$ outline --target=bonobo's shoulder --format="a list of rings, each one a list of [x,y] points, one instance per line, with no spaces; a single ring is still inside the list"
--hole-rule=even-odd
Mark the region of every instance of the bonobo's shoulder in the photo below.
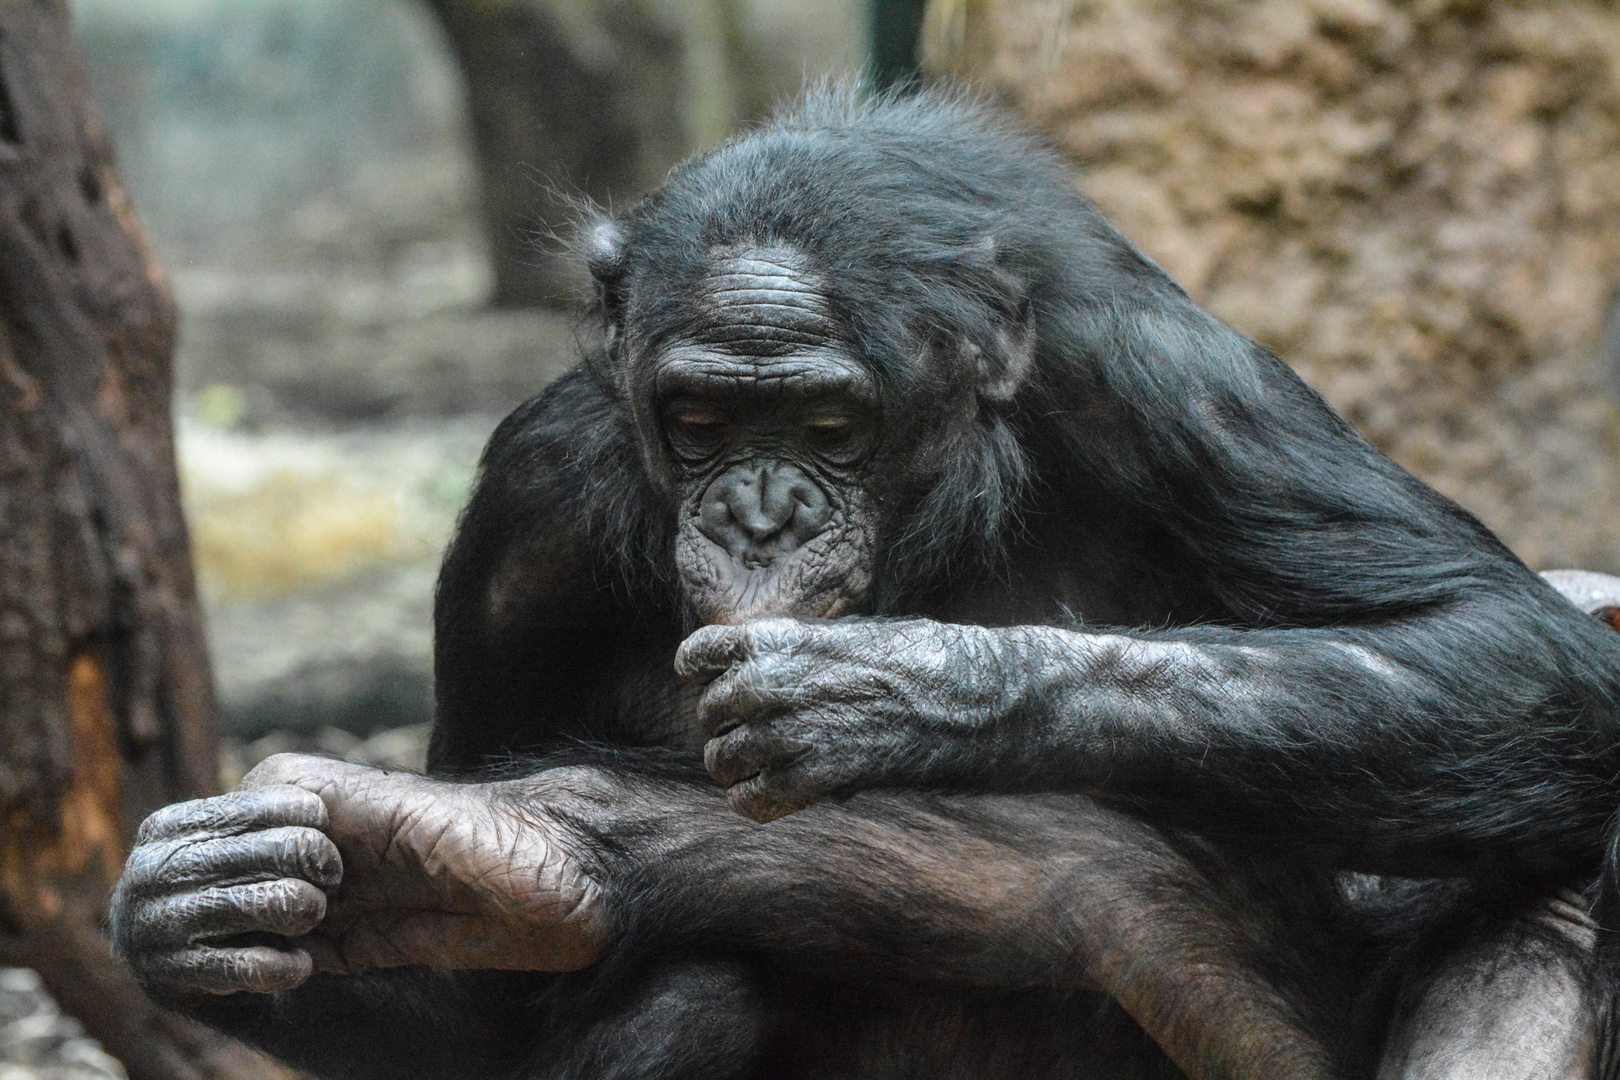
[[[567,472],[593,472],[605,468],[622,468],[635,462],[633,435],[625,421],[625,411],[602,376],[582,362],[548,385],[542,392],[519,406],[498,425],[485,448],[479,466],[482,479],[512,479],[514,475],[533,477]]]
[[[657,543],[661,536],[659,519],[648,514],[655,502],[627,411],[606,380],[586,363],[569,371],[501,422],[484,450],[471,500],[462,516],[451,558],[463,557],[484,542],[503,544],[523,535],[587,537],[596,548],[611,553],[642,553],[641,543]]]

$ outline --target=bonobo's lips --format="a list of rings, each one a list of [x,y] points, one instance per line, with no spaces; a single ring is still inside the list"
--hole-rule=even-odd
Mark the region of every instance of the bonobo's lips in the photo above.
[[[830,528],[800,548],[756,567],[744,565],[694,527],[690,518],[681,527],[676,557],[685,594],[700,618],[709,624],[735,624],[770,616],[809,619],[833,618],[855,612],[864,601],[871,585],[871,549],[863,528]]]
[[[838,592],[805,597],[779,587],[771,567],[748,572],[744,583],[735,592],[736,603],[732,610],[706,621],[722,624],[734,625],[766,617],[788,617],[802,619],[829,619],[852,613],[860,601]]]

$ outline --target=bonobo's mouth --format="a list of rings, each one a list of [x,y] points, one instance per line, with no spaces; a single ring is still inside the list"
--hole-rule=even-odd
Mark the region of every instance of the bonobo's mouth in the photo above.
[[[795,594],[792,589],[783,589],[773,565],[747,571],[735,592],[736,601],[732,611],[710,621],[725,625],[735,625],[762,618],[783,617],[802,619],[830,619],[854,613],[861,602],[860,598],[852,598],[840,592],[807,597]]]
[[[827,529],[797,549],[749,566],[701,532],[692,518],[685,519],[678,541],[677,561],[684,591],[700,620],[707,624],[737,624],[764,617],[827,619],[856,613],[865,601],[871,586],[870,544],[864,529],[841,527]]]

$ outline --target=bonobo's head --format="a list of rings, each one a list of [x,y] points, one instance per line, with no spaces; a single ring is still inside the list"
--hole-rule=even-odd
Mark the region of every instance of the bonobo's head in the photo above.
[[[894,610],[947,574],[992,561],[1016,502],[1025,466],[1013,425],[1035,353],[1037,239],[1050,224],[1027,210],[1030,202],[1081,204],[1051,158],[970,106],[957,103],[860,102],[845,92],[814,99],[786,118],[676,169],[664,187],[622,216],[590,223],[583,240],[606,330],[605,368],[629,413],[649,476],[677,518],[675,561],[686,597],[703,622],[733,622],[764,615],[811,617]]]

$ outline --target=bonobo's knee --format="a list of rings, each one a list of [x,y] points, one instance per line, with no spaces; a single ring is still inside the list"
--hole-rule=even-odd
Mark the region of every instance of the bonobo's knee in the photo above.
[[[537,1080],[724,1080],[747,1075],[756,1055],[762,1028],[762,1005],[753,981],[742,966],[717,962],[690,962],[653,969],[605,1008],[575,1041],[564,1059],[539,1061],[532,1075]]]
[[[1377,1080],[1578,1080],[1597,1076],[1597,995],[1590,976],[1596,930],[1583,897],[1567,891],[1537,903],[1495,933],[1478,938],[1447,957],[1423,985],[1414,1002],[1396,1017]]]

